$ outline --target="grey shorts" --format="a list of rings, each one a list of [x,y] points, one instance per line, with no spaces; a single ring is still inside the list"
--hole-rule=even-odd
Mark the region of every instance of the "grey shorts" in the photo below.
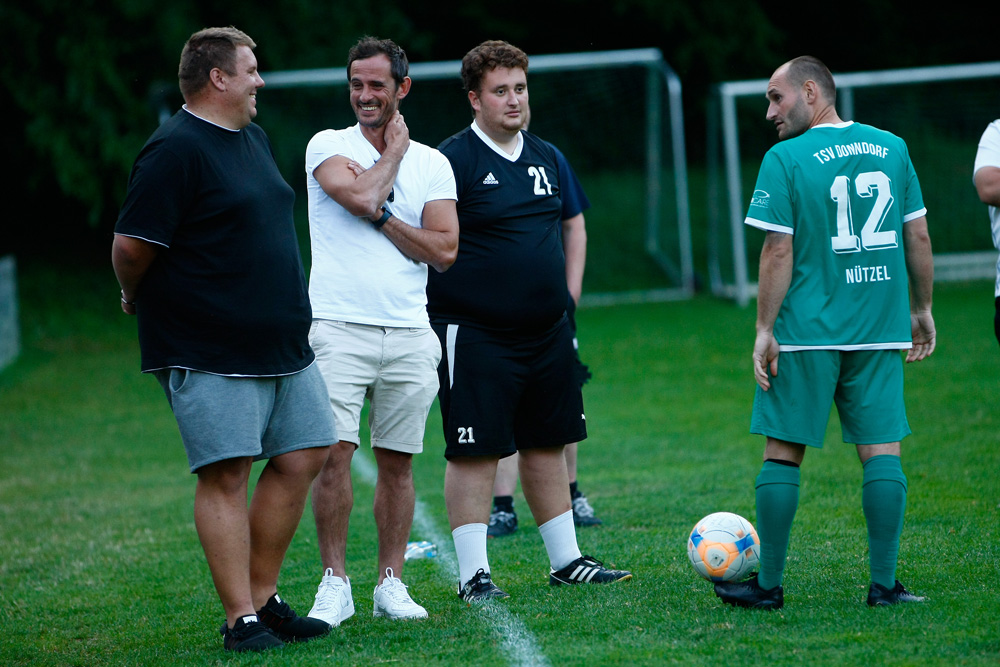
[[[177,421],[192,473],[204,465],[228,459],[250,457],[255,460],[266,459],[300,449],[329,446],[338,440],[333,415],[329,408],[326,388],[317,366],[313,364],[300,372],[285,376],[263,377],[229,377],[180,368],[161,369],[153,372],[163,388]]]

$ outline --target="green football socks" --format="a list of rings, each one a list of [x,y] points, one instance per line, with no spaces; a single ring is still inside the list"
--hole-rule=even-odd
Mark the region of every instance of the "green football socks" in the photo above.
[[[871,577],[873,582],[890,589],[894,587],[896,579],[895,574],[906,502],[907,480],[902,470],[900,457],[891,455],[880,455],[868,459],[863,466],[862,506],[867,523]]]
[[[792,524],[797,508],[799,497],[800,469],[796,466],[785,465],[768,460],[764,462],[756,481],[756,501],[757,531],[761,541],[760,550],[760,570],[758,576],[758,585],[766,591],[781,584]]]

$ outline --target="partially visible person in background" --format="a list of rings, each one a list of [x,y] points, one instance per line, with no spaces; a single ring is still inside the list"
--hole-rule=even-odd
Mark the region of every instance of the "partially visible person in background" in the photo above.
[[[993,241],[996,248],[1000,251],[1000,120],[995,120],[987,126],[980,140],[974,166],[974,183],[981,201],[988,206],[988,211],[991,223]],[[1000,344],[1000,257],[997,259],[997,276],[995,284],[995,305],[994,324],[995,336]]]
[[[591,374],[587,366],[581,362],[576,329],[575,311],[582,294],[582,283],[586,261],[587,241],[584,213],[591,205],[580,182],[563,153],[552,142],[547,142],[555,152],[561,184],[560,197],[562,204],[562,243],[566,264],[566,276],[570,299],[567,305],[567,312],[574,335],[573,343],[576,354],[576,377],[581,386],[590,379]],[[489,537],[500,537],[512,534],[517,530],[518,521],[513,498],[517,484],[518,454],[499,460],[493,494],[493,504],[487,532]],[[564,449],[570,486],[574,524],[579,527],[599,526],[602,522],[596,515],[585,494],[578,488],[577,469],[579,443],[569,443]],[[528,131],[531,115],[530,106],[525,105],[523,130]]]

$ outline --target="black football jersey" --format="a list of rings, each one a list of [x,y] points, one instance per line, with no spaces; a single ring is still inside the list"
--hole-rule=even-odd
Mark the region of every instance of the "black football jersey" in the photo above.
[[[564,314],[568,299],[564,256],[560,237],[561,211],[559,173],[553,148],[533,135],[523,131],[521,150],[513,156],[502,154],[489,145],[470,127],[444,141],[439,148],[451,163],[457,183],[457,207],[460,230],[458,256],[453,266],[444,273],[430,272],[428,283],[428,313],[433,322],[465,324],[499,331],[526,332],[545,329],[556,323]]]

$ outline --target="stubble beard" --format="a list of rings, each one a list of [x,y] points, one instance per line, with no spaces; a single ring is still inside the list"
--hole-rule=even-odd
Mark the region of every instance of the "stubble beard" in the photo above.
[[[799,136],[809,129],[808,111],[801,97],[788,113],[783,122],[783,126],[786,130],[784,136],[779,136],[779,140],[787,140]]]
[[[373,120],[364,119],[361,113],[361,104],[359,103],[356,108],[356,116],[360,125],[372,129],[378,129],[384,127],[392,118],[397,108],[383,107],[382,112]]]

